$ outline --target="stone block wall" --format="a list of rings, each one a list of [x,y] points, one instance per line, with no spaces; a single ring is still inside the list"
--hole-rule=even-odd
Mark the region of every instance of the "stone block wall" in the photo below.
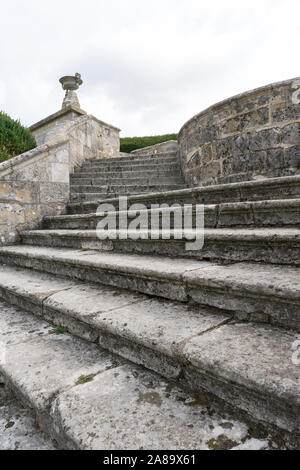
[[[0,245],[10,244],[17,241],[19,231],[38,227],[45,215],[57,215],[63,212],[69,197],[69,158],[68,139],[62,139],[53,144],[41,146],[12,159],[0,164]]]
[[[95,158],[118,157],[119,155],[120,144],[119,129],[98,119],[91,115],[87,115],[84,111],[80,110],[73,106],[69,106],[33,125],[30,129],[35,138],[38,145],[46,144],[60,137],[69,136],[70,142],[77,157],[73,157],[79,165],[82,161],[80,155],[85,155],[85,159]]]
[[[69,139],[69,144],[72,149],[72,155],[70,155],[70,164],[73,168],[75,165],[80,166],[84,160],[119,157],[120,144],[119,129],[114,127],[99,120],[91,115],[83,116],[72,122],[67,132]]]
[[[195,116],[184,125],[180,131],[178,141],[183,172],[187,183],[192,186],[220,184],[300,174],[300,79],[295,79],[260,88],[234,97],[217,104]]]

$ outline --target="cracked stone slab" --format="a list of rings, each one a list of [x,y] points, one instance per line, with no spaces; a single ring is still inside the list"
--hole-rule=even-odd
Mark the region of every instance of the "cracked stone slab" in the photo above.
[[[93,335],[93,330],[82,324],[82,322],[88,323],[88,318],[96,314],[128,305],[136,302],[145,300],[146,297],[137,293],[131,293],[124,290],[107,286],[93,285],[73,281],[26,269],[17,268],[13,266],[3,265],[0,274],[0,295],[3,299],[12,304],[44,318],[57,325],[70,326],[70,331],[74,332],[84,338],[93,341],[97,340],[98,334],[96,330]],[[74,317],[78,321],[76,326],[72,320]],[[73,314],[74,310],[76,313],[75,317]]]
[[[202,270],[185,273],[184,278],[188,285],[188,292],[194,301],[232,311],[241,312],[246,315],[262,315],[278,325],[300,331],[300,269],[293,267],[274,265],[262,265],[251,263],[238,263],[225,266],[211,266]]]
[[[130,306],[136,303],[139,303],[146,299],[144,295],[128,292],[124,290],[102,285],[77,284],[77,286],[65,291],[58,292],[47,298],[44,303],[43,308],[43,317],[52,323],[66,326],[70,332],[84,339],[94,342],[98,340],[99,336],[99,331],[92,319],[123,307]]]
[[[8,386],[16,393],[23,403],[35,410],[42,426],[47,426],[47,410],[55,396],[70,387],[74,386],[80,377],[102,372],[108,368],[116,367],[123,362],[101,350],[95,345],[88,344],[67,334],[51,334],[53,328],[46,322],[36,319],[36,323],[42,331],[48,327],[48,334],[38,335],[33,333],[31,338],[24,339],[24,312],[10,311],[10,317],[6,318],[6,328],[4,324],[5,320],[0,314],[2,322],[2,331],[11,328],[10,323],[14,320],[14,341],[5,345],[5,353],[0,356],[0,372]],[[3,303],[0,302],[0,310],[2,314]]]
[[[61,311],[66,315],[72,316],[83,321],[88,321],[99,315],[112,311],[127,307],[131,308],[132,304],[140,303],[147,299],[147,297],[138,293],[130,292],[120,289],[102,285],[94,285],[82,283],[75,286],[66,291],[62,291],[52,294],[44,303],[44,307]],[[52,277],[48,275],[50,280]]]
[[[181,349],[190,338],[204,333],[212,328],[216,328],[231,318],[209,309],[189,306],[157,299],[152,299],[109,312],[104,315],[96,315],[90,322],[99,329],[99,345],[109,350],[159,373],[166,377],[173,378],[178,376],[181,370],[180,357]]]
[[[181,367],[178,361],[183,344],[193,336],[201,334],[226,322],[231,318],[214,309],[205,308],[172,302],[158,298],[150,299],[146,296],[106,286],[81,283],[77,284],[48,275],[9,266],[3,266],[3,270],[0,276],[0,291],[3,297],[13,303],[50,321],[56,325],[67,327],[69,332],[89,341],[95,342],[99,341],[100,346],[123,357],[131,360],[135,363],[141,364],[167,377],[175,377],[179,375]]]
[[[292,345],[299,338],[298,334],[267,326],[248,323],[227,324],[202,336],[192,338],[185,346],[183,353],[190,365],[184,370],[188,381],[198,380],[199,384],[214,392],[221,398],[246,411],[252,416],[261,421],[272,422],[279,427],[300,436],[300,383],[299,366],[294,364],[292,360]],[[201,374],[207,378],[200,384]],[[234,382],[235,388],[231,387]]]
[[[1,328],[5,335],[5,315],[8,331],[11,327],[11,321],[15,322],[13,333],[17,342],[8,343],[6,360],[2,357],[0,364],[1,381],[33,411],[25,410],[28,415],[19,414],[18,422],[14,416],[15,409],[0,408],[0,424],[8,425],[7,429],[16,430],[16,435],[8,434],[0,436],[0,446],[26,448],[51,448],[48,440],[44,441],[40,434],[36,434],[36,428],[32,429],[34,412],[40,424],[62,449],[211,449],[216,447],[226,449],[241,445],[251,439],[248,427],[243,421],[232,418],[219,410],[204,399],[196,399],[164,381],[161,377],[131,364],[124,364],[92,345],[67,335],[45,335],[37,336],[39,331],[44,332],[46,323],[11,307],[3,317]],[[264,446],[266,441],[258,440],[257,448]],[[1,315],[5,310],[6,306],[1,301],[0,308]],[[16,440],[24,432],[31,442],[20,437]],[[24,316],[30,318],[28,326],[24,322]],[[35,326],[36,332],[29,332]]]
[[[34,313],[41,315],[41,308],[45,299],[57,292],[66,290],[77,285],[73,282],[65,279],[59,279],[54,277],[50,278],[49,275],[43,273],[19,269],[2,264],[0,274],[0,296],[7,301],[24,308],[24,303],[32,308]]]
[[[112,450],[147,449],[173,450],[186,449],[210,449],[223,435],[223,441],[229,448],[238,445],[247,438],[248,430],[244,423],[222,416],[205,404],[193,399],[188,395],[177,388],[169,385],[157,376],[142,369],[130,365],[126,365],[114,370],[106,371],[87,384],[75,387],[61,394],[52,406],[51,415],[62,438],[67,435],[71,448]],[[257,447],[262,446],[262,441],[258,441]]]

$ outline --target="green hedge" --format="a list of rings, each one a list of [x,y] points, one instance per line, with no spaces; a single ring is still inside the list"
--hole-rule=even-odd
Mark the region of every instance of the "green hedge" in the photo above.
[[[167,135],[152,136],[138,137],[134,137],[130,138],[128,137],[120,139],[120,152],[130,153],[131,151],[154,145],[163,142],[171,140],[177,140],[177,134],[165,134]]]
[[[19,121],[11,119],[6,113],[0,112],[0,162],[2,162],[36,147],[36,143],[34,138],[28,129],[24,128]]]

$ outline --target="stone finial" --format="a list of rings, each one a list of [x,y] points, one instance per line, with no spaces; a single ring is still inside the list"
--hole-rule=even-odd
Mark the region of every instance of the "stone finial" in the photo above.
[[[63,101],[62,108],[65,108],[70,106],[74,106],[80,108],[80,106],[78,98],[76,91],[83,82],[79,73],[76,73],[75,76],[66,76],[62,77],[59,81],[62,85],[63,89],[66,90],[66,93]]]

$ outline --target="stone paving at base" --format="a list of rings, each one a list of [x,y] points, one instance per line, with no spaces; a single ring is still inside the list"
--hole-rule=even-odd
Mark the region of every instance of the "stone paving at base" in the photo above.
[[[36,424],[33,413],[27,408],[23,408],[16,400],[16,399],[7,393],[3,385],[0,385],[0,450],[56,450],[55,446],[48,437],[40,430]],[[247,450],[268,450],[277,446],[268,439],[257,439],[249,436],[247,426],[242,422],[227,420],[209,407],[203,406],[202,414],[203,418],[203,434],[198,436],[202,443],[203,449],[228,450],[228,449]]]
[[[207,402],[202,403],[184,392],[176,389],[168,394],[161,394],[162,401],[159,405],[155,401],[155,393],[140,394],[140,402],[146,415],[139,417],[145,421],[145,426],[151,426],[153,434],[151,441],[154,445],[159,436],[154,436],[161,431],[150,421],[147,425],[147,420],[155,421],[160,419],[161,414],[168,414],[170,434],[176,427],[171,422],[178,410],[184,407],[186,416],[182,428],[182,435],[178,434],[176,440],[174,434],[170,441],[175,449],[181,449],[180,442],[185,443],[184,449],[188,444],[190,438],[192,442],[197,441],[197,448],[203,450],[250,449],[254,450],[271,449],[278,448],[270,436],[254,435],[244,421],[236,419]],[[55,445],[50,439],[36,424],[34,412],[29,408],[24,408],[5,386],[5,378],[0,376],[0,450],[55,450]],[[95,393],[105,396],[105,390],[101,390],[106,385],[101,382],[101,374],[91,382],[68,390],[69,392],[60,394],[60,405],[67,403],[67,413],[65,420],[74,420],[74,406],[78,407],[78,400],[83,400],[82,407],[88,407],[96,401],[88,399]],[[124,429],[124,418],[127,423],[129,435],[134,414],[138,411],[132,410],[132,417],[123,407],[123,402],[116,400],[116,408],[109,413],[106,407],[101,421],[94,423],[101,428],[106,420],[108,426],[118,413],[120,429],[111,429],[112,442],[119,439],[118,448],[123,448],[122,442]],[[40,338],[53,338],[52,332],[52,325],[34,319],[31,315],[16,311],[0,300],[0,313],[5,316],[8,311],[14,311],[15,322],[20,318],[37,323],[44,327],[42,337],[39,329],[32,328]],[[129,382],[123,384],[128,390],[129,395],[134,395],[135,391],[131,384],[129,370],[133,366],[129,365],[106,372],[110,375],[118,369],[118,377],[125,368],[124,378]],[[124,439],[127,443],[124,448],[140,449],[139,445],[134,447],[135,438],[132,432],[132,439],[128,434]],[[63,334],[66,340],[78,342],[68,334]],[[168,449],[167,440],[161,448]],[[83,419],[91,414],[81,413]],[[149,450],[148,446],[143,444],[141,448]],[[171,394],[174,394],[174,400],[169,400]],[[140,444],[144,439],[140,436]],[[99,408],[98,419],[101,415]],[[129,402],[125,407],[130,407]],[[33,369],[31,374],[35,375]],[[129,448],[130,440],[132,444]]]
[[[15,398],[8,393],[3,384],[0,384],[0,450],[55,450],[55,448],[49,437],[42,432],[38,427],[35,421],[34,414],[27,408],[23,408],[15,399]]]

